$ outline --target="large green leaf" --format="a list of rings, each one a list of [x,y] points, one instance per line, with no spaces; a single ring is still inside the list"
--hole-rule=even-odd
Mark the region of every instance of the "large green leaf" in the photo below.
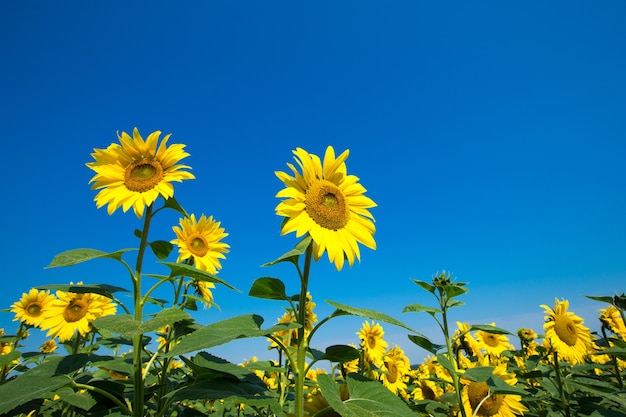
[[[46,359],[39,365],[27,371],[23,374],[12,380],[0,386],[0,414],[8,412],[19,405],[33,399],[47,397],[55,390],[71,382],[71,378],[61,372],[73,367],[63,363],[68,361],[67,357],[54,356]]]
[[[49,284],[51,285],[38,286],[37,289],[44,290],[51,290],[83,294],[88,293],[95,293],[109,298],[113,298],[115,292],[129,292],[127,289],[106,284],[73,285],[65,284]]]
[[[280,279],[269,277],[261,277],[254,281],[248,295],[254,297],[263,299],[280,300],[287,301],[291,299],[286,294],[284,283]]]
[[[55,394],[59,395],[60,399],[71,405],[79,408],[83,410],[88,410],[94,406],[96,402],[89,392],[77,393],[72,388],[68,387],[64,387],[55,391]]]
[[[435,293],[436,289],[436,287],[429,283],[422,281],[414,279],[412,280],[419,286],[425,290],[433,294]]]
[[[328,347],[327,347],[324,354],[317,359],[320,360],[327,360],[331,362],[341,362],[339,363],[348,362],[360,358],[360,351],[351,346],[345,345],[333,345]]]
[[[328,300],[324,300],[329,304],[337,309],[328,317],[335,317],[347,315],[352,315],[361,317],[372,320],[380,321],[398,326],[415,333],[421,334],[421,333],[410,328],[400,321],[381,312],[373,310],[357,308],[349,306]]]
[[[56,255],[51,262],[46,268],[70,266],[95,259],[104,258],[109,258],[117,260],[121,260],[124,253],[130,251],[137,250],[131,248],[119,250],[119,251],[109,253],[94,249],[84,248],[69,250]]]
[[[304,239],[299,242],[292,250],[284,254],[275,260],[262,265],[263,267],[270,266],[283,262],[289,262],[296,263],[299,256],[305,253],[312,240],[308,234]]]
[[[406,306],[402,311],[403,313],[412,312],[419,312],[438,313],[443,313],[440,309],[432,307],[425,306],[421,304],[413,304]]]
[[[263,322],[263,317],[256,315],[243,315],[228,319],[202,327],[182,339],[167,355],[170,356],[175,356],[198,351],[223,344],[236,339],[243,338],[265,336],[274,332],[287,330],[300,327],[297,323],[278,324],[268,329],[263,330],[259,327]]]
[[[160,260],[166,259],[170,254],[173,249],[173,244],[167,241],[159,240],[148,243],[155,256]]]
[[[349,399],[342,401],[339,389],[339,385],[328,375],[318,375],[318,383],[323,395],[334,410],[343,417],[415,417],[415,413],[406,405],[406,403],[378,382],[369,380],[358,379],[350,375],[346,378],[349,392]]]
[[[408,335],[408,337],[412,342],[433,354],[436,355],[438,351],[445,347],[445,345],[441,345],[433,343],[426,337],[418,335]]]
[[[129,315],[112,315],[99,318],[94,321],[94,326],[99,329],[104,329],[117,334],[127,337],[133,337],[142,334],[158,330],[166,325],[175,323],[175,322],[187,319],[190,317],[188,313],[176,308],[163,309],[151,319],[141,322],[134,319]]]
[[[172,262],[163,262],[161,263],[171,269],[171,276],[185,276],[196,280],[217,283],[221,284],[229,288],[234,290],[239,291],[234,287],[215,275],[206,272],[198,269],[193,266],[185,264]]]
[[[194,356],[192,360],[182,357],[185,362],[192,370],[199,380],[203,379],[205,380],[219,378],[229,378],[240,380],[247,380],[250,382],[264,383],[252,372],[246,368],[229,362],[223,359],[206,352],[201,352]]]
[[[483,382],[488,380],[493,374],[494,367],[490,366],[478,366],[476,367],[467,369],[464,373],[463,376],[468,379],[475,382]]]
[[[19,359],[21,355],[20,351],[13,350],[5,354],[0,355],[0,368],[4,367],[4,366],[8,365],[15,360]]]
[[[483,331],[487,333],[496,334],[511,334],[508,330],[502,329],[494,326],[488,325],[471,325],[470,331]]]

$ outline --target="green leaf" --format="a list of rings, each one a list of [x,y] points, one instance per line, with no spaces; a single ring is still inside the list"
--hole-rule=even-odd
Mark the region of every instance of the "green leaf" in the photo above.
[[[421,312],[438,313],[442,313],[441,309],[425,306],[421,304],[413,304],[406,306],[402,311],[403,313],[410,312]]]
[[[201,350],[220,345],[239,338],[258,337],[264,336],[279,331],[301,327],[296,323],[290,323],[282,325],[277,325],[265,330],[261,329],[260,326],[263,322],[263,317],[256,315],[243,315],[228,319],[202,327],[184,338],[166,355],[171,357]]]
[[[192,370],[196,376],[203,379],[228,378],[228,377],[242,381],[263,383],[256,375],[247,368],[231,363],[223,359],[206,352],[201,352],[195,355],[191,361],[183,357],[181,357]]]
[[[178,212],[184,216],[184,217],[188,217],[187,213],[184,209],[177,201],[174,197],[170,197],[170,198],[164,200],[164,208],[168,208]]]
[[[68,368],[62,364],[64,361],[68,361],[67,357],[55,356],[47,358],[39,365],[27,371],[18,377],[0,386],[0,414],[8,412],[19,405],[36,398],[44,398],[48,396],[55,390],[71,382],[71,378],[66,375],[62,375],[58,368],[64,369]]]
[[[442,349],[446,345],[441,345],[432,343],[427,337],[416,335],[408,335],[408,337],[412,342],[426,350],[434,355],[436,355],[438,351]]]
[[[613,297],[609,296],[591,296],[585,295],[584,297],[597,301],[609,304],[613,304]]]
[[[426,282],[414,279],[413,278],[413,282],[414,282],[419,286],[429,292],[433,294],[435,293],[436,289],[436,287]]]
[[[254,407],[269,407],[274,410],[274,414],[278,414],[280,407],[276,397],[270,392],[266,388],[264,384],[258,384],[233,380],[225,378],[203,381],[167,393],[164,397],[176,401],[201,400],[223,400],[230,401],[237,404],[244,404]]]
[[[419,332],[412,329],[396,319],[383,313],[373,310],[356,308],[328,300],[324,300],[329,304],[338,309],[332,313],[329,317],[336,317],[346,315],[353,315],[376,321],[380,321],[398,326],[415,333],[422,334]]]
[[[113,315],[101,317],[94,321],[94,326],[98,329],[103,329],[127,337],[132,337],[158,330],[166,325],[175,323],[175,322],[187,319],[190,317],[188,313],[176,308],[163,309],[153,318],[143,322],[139,322],[129,315]]]
[[[453,298],[468,292],[467,288],[461,285],[457,284],[449,284],[444,286],[444,291],[445,293],[448,298]]]
[[[523,389],[512,386],[506,383],[503,379],[496,375],[493,375],[486,380],[487,384],[494,394],[505,394],[526,396],[530,394]]]
[[[443,354],[437,354],[436,357],[438,362],[452,375],[452,374],[457,372],[454,365],[447,355]]]
[[[149,245],[156,257],[160,260],[166,259],[170,254],[173,249],[173,244],[167,241],[157,240],[149,243]]]
[[[85,392],[80,394],[75,392],[72,388],[65,387],[55,391],[56,394],[64,401],[68,403],[73,406],[77,407],[83,410],[88,410],[93,407],[96,403],[95,399],[91,396],[89,392]]]
[[[236,288],[214,275],[198,269],[190,265],[172,262],[163,262],[161,263],[171,269],[171,277],[178,276],[185,276],[196,280],[217,283],[224,285],[229,288],[238,291]]]
[[[308,235],[298,243],[295,248],[288,252],[284,254],[275,260],[268,263],[262,264],[263,267],[271,266],[283,262],[289,262],[296,263],[299,256],[305,253],[308,247],[312,241],[311,237]]]
[[[122,255],[126,252],[135,250],[137,249],[123,249],[116,252],[108,253],[99,250],[86,248],[82,248],[65,251],[55,256],[50,264],[46,268],[70,266],[94,259],[105,258],[109,258],[121,261]]]
[[[284,283],[280,279],[269,277],[263,277],[255,280],[253,283],[248,295],[254,297],[263,299],[280,300],[288,301],[291,298],[286,295]]]
[[[14,350],[4,354],[0,355],[0,368],[1,368],[10,364],[15,360],[19,359],[21,355],[21,352]]]
[[[331,362],[341,362],[339,363],[348,362],[360,358],[360,351],[351,346],[345,345],[333,345],[328,347],[327,347],[324,354],[317,359],[320,360],[327,360]]]
[[[482,331],[493,334],[512,334],[508,331],[494,326],[488,325],[471,325],[470,331]]]
[[[464,373],[463,376],[468,379],[475,382],[483,382],[488,380],[493,374],[494,367],[488,366],[478,366],[476,367],[467,369]]]
[[[89,293],[95,293],[110,298],[114,298],[114,293],[119,292],[130,292],[126,289],[106,284],[75,285],[61,284],[49,284],[51,285],[38,286],[37,289],[42,290],[52,290],[82,294]]]

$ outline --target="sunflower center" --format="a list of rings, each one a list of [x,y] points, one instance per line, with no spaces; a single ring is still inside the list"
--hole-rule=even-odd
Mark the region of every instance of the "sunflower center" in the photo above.
[[[203,236],[196,234],[189,236],[187,243],[188,249],[194,256],[199,257],[204,257],[207,253],[209,248],[207,242]]]
[[[396,365],[392,362],[385,362],[388,372],[387,379],[390,383],[394,383],[397,381],[398,377],[398,370]]]
[[[435,393],[429,386],[424,383],[423,383],[421,388],[424,399],[431,400],[435,400],[437,399]]]
[[[75,322],[81,320],[87,314],[88,310],[88,304],[82,300],[72,300],[65,309],[63,315],[66,322]]]
[[[555,324],[554,328],[555,332],[561,341],[565,343],[569,346],[573,346],[577,343],[578,335],[576,328],[575,323],[568,317],[560,315],[556,315],[555,320]]]
[[[497,347],[498,345],[498,340],[495,335],[491,334],[486,334],[483,336],[483,340],[485,343],[486,344],[491,347]]]
[[[307,191],[305,197],[306,210],[309,216],[319,225],[327,229],[334,230],[338,230],[344,227],[348,221],[348,212],[344,195],[338,187],[329,181],[325,180],[319,180],[311,185]]]
[[[29,316],[37,317],[41,315],[41,306],[38,304],[31,304],[27,306],[26,311],[27,311]]]
[[[488,417],[498,413],[503,403],[503,397],[500,395],[492,395],[485,399],[487,397],[489,390],[486,382],[470,382],[467,388],[468,392],[468,397],[470,405],[474,412],[480,403],[480,408],[476,413],[476,415],[484,416]]]
[[[163,179],[163,169],[161,165],[158,161],[145,158],[132,163],[126,168],[124,184],[128,190],[141,193],[152,189]]]

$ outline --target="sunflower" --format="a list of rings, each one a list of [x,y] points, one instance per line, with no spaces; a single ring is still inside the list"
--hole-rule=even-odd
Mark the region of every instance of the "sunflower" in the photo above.
[[[225,258],[224,253],[228,253],[229,245],[220,241],[229,235],[220,226],[220,222],[216,222],[211,215],[208,219],[203,213],[197,222],[194,213],[187,218],[181,218],[179,223],[180,227],[174,225],[173,230],[177,238],[170,242],[176,244],[179,249],[179,253],[177,262],[188,259],[192,260],[198,269],[214,274],[221,268],[220,260]]]
[[[340,414],[333,410],[330,406],[327,400],[320,391],[307,396],[304,406],[305,416],[332,417],[340,417]],[[339,384],[339,395],[341,400],[345,402],[345,401],[349,400],[350,396],[349,390],[347,384]],[[286,414],[290,417],[294,414]]]
[[[33,288],[27,293],[23,293],[21,299],[13,304],[11,307],[11,311],[16,314],[14,320],[19,320],[24,323],[36,327],[40,327],[43,319],[43,314],[48,307],[55,299],[54,295],[50,295],[49,291],[39,291]]]
[[[178,143],[167,146],[169,134],[164,137],[157,149],[160,131],[153,132],[144,140],[136,127],[131,138],[125,131],[118,138],[121,144],[114,143],[105,149],[95,149],[91,155],[95,161],[85,164],[97,174],[90,180],[93,190],[100,190],[94,199],[98,208],[108,204],[107,210],[110,215],[121,206],[125,213],[132,206],[137,217],[142,218],[145,207],[152,204],[160,196],[166,199],[173,197],[174,191],[172,183],[195,178],[193,174],[184,170],[191,168],[178,162],[190,155],[182,149],[186,146]]]
[[[83,336],[92,330],[91,322],[100,317],[115,314],[116,310],[116,305],[108,298],[98,294],[88,293],[77,293],[57,291],[55,295],[59,298],[51,302],[44,313],[41,328],[49,330],[47,336],[54,337],[58,336],[60,341],[64,342],[70,339],[77,331]]]
[[[480,348],[485,350],[487,354],[497,357],[501,355],[503,351],[509,350],[513,350],[514,348],[508,340],[508,337],[502,334],[496,334],[481,330],[476,331],[476,341],[480,347]],[[495,323],[492,323],[490,326],[495,327]]]
[[[465,387],[462,391],[462,400],[467,416],[512,417],[515,415],[522,415],[529,410],[522,404],[520,395],[504,394],[495,394],[491,393],[486,382],[475,382],[462,378],[461,380]],[[485,358],[479,361],[473,366],[494,366],[493,374],[501,378],[509,385],[515,386],[517,380],[514,375],[506,372],[506,363],[489,363]]]
[[[571,363],[575,364],[583,362],[587,354],[592,351],[594,345],[591,334],[588,328],[583,325],[584,320],[573,313],[567,311],[570,303],[566,300],[560,301],[556,298],[554,304],[554,310],[545,305],[540,306],[545,309],[545,322],[544,327],[545,333],[545,337],[544,341],[556,351],[562,359]]]
[[[301,175],[293,164],[287,164],[294,176],[281,171],[274,173],[287,187],[276,193],[277,198],[286,198],[277,205],[276,214],[286,218],[282,226],[281,235],[296,231],[296,238],[309,233],[313,241],[313,252],[315,260],[319,260],[325,251],[338,270],[342,269],[345,258],[351,267],[356,259],[361,260],[358,242],[372,249],[376,249],[374,220],[368,209],[377,206],[372,200],[364,195],[366,190],[358,181],[358,177],[347,174],[345,161],[350,153],[348,149],[336,158],[333,147],[328,146],[325,153],[323,165],[319,157],[299,148],[293,151],[296,162],[302,170]]]
[[[383,385],[395,394],[406,391],[407,386],[405,377],[410,370],[410,363],[403,350],[399,346],[394,346],[387,351],[383,357],[383,361],[381,378]]]
[[[626,328],[620,312],[615,306],[611,305],[606,308],[600,311],[600,320],[603,326],[626,341]]]
[[[462,349],[470,356],[482,357],[481,346],[474,337],[470,333],[470,327],[468,323],[457,322],[458,329],[459,330],[455,332],[454,339],[455,346]]]
[[[381,364],[388,345],[386,341],[383,340],[384,332],[382,326],[373,322],[371,324],[365,320],[361,329],[357,334],[361,340],[361,348],[363,349],[364,361],[377,365]]]
[[[57,345],[54,339],[50,339],[46,341],[40,346],[40,352],[45,354],[54,352],[57,349]]]
[[[215,285],[212,282],[196,280],[192,280],[192,285],[197,293],[203,300],[205,307],[209,308],[213,303],[214,298],[211,289],[215,289]]]

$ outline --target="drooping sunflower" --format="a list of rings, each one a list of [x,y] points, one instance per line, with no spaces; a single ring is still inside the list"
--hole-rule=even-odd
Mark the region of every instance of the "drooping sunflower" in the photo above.
[[[615,334],[621,337],[626,341],[626,327],[619,311],[615,306],[611,305],[604,309],[600,310],[600,320],[603,326]]]
[[[371,324],[365,320],[362,327],[357,334],[361,340],[361,347],[363,350],[364,361],[377,365],[381,364],[386,350],[388,346],[387,342],[383,340],[384,331],[381,325],[373,322]]]
[[[508,337],[503,334],[498,334],[492,333],[482,330],[478,330],[476,333],[476,341],[480,347],[480,348],[485,350],[487,354],[497,357],[501,355],[505,351],[514,349],[512,345],[509,341]],[[491,326],[495,327],[495,323],[492,323]]]
[[[584,320],[573,313],[568,311],[569,304],[568,300],[559,301],[555,299],[553,310],[545,304],[540,306],[545,309],[545,321],[544,325],[545,335],[544,341],[555,350],[562,359],[573,364],[582,363],[589,352],[593,351],[594,343],[589,329],[583,325]]]
[[[160,196],[166,199],[174,196],[174,189],[172,183],[195,178],[191,172],[185,171],[189,166],[179,164],[180,161],[189,155],[184,149],[185,145],[181,144],[166,145],[171,134],[166,135],[157,148],[161,131],[152,132],[144,141],[136,127],[132,137],[125,132],[118,136],[120,144],[114,143],[105,149],[95,149],[91,155],[95,161],[85,164],[97,174],[90,180],[93,190],[100,190],[94,199],[98,208],[108,204],[107,210],[110,215],[121,206],[125,213],[132,206],[137,217],[141,218],[146,207],[152,204]]]
[[[57,291],[56,295],[58,299],[51,302],[44,312],[41,328],[48,331],[47,335],[53,338],[58,336],[60,341],[64,342],[72,338],[77,331],[82,336],[91,331],[92,327],[91,323],[96,319],[100,317],[115,314],[116,310],[116,306],[111,299],[98,294],[88,293],[74,293],[61,291]]]
[[[403,350],[399,346],[394,346],[386,352],[383,358],[383,365],[381,368],[381,378],[383,385],[395,394],[406,391],[407,386],[405,377],[410,370],[410,363]]]
[[[228,253],[230,246],[220,241],[228,236],[224,228],[219,227],[221,223],[214,220],[212,216],[207,218],[204,214],[196,221],[195,215],[191,214],[188,218],[181,218],[179,222],[180,226],[174,226],[173,230],[178,239],[174,239],[170,242],[177,245],[179,249],[179,253],[177,262],[188,259],[191,259],[197,268],[212,274],[216,274],[221,267],[220,260],[225,258],[224,253]]]
[[[457,322],[458,330],[454,335],[454,344],[463,350],[470,356],[482,357],[481,346],[470,332],[470,325],[467,323]]]
[[[205,307],[210,308],[213,303],[214,298],[211,289],[215,289],[215,285],[212,282],[196,280],[193,280],[192,285],[195,288],[196,292],[203,300]]]
[[[465,387],[462,391],[462,399],[466,412],[466,416],[499,417],[512,417],[515,415],[522,415],[529,410],[526,407],[521,401],[521,395],[503,394],[496,394],[490,393],[489,388],[486,382],[475,382],[462,378],[461,380]],[[517,382],[515,376],[506,372],[506,363],[490,363],[484,358],[477,362],[474,366],[494,366],[493,374],[504,380],[509,385],[514,386]]]
[[[48,306],[56,299],[54,295],[51,295],[49,291],[40,291],[33,288],[27,293],[23,293],[21,298],[11,306],[11,310],[15,315],[14,320],[18,320],[28,325],[36,327],[40,327],[43,319],[43,314]]]
[[[328,146],[325,152],[323,164],[319,157],[300,148],[293,151],[296,162],[302,170],[302,174],[291,164],[287,164],[294,176],[281,171],[274,172],[286,187],[277,193],[276,197],[285,199],[276,206],[276,214],[286,218],[282,226],[281,235],[295,231],[297,238],[309,233],[313,241],[313,254],[316,261],[320,259],[325,251],[338,270],[342,269],[346,258],[351,267],[356,259],[360,260],[359,243],[376,250],[376,243],[373,237],[375,230],[374,219],[368,209],[376,207],[374,201],[364,195],[366,189],[358,182],[359,178],[353,175],[348,175],[345,161],[350,153],[348,149],[336,158],[333,146]]]

